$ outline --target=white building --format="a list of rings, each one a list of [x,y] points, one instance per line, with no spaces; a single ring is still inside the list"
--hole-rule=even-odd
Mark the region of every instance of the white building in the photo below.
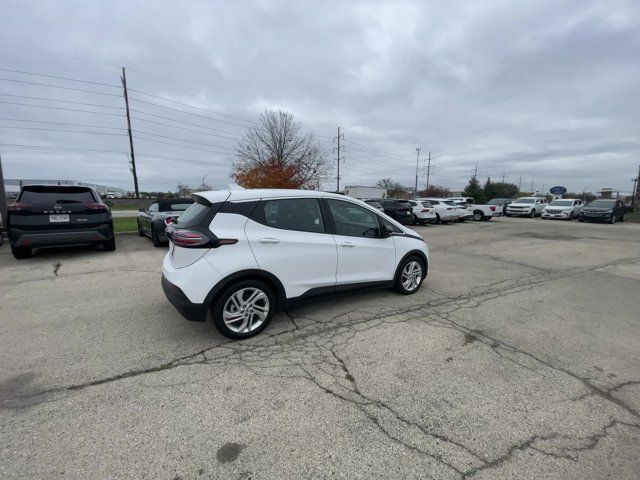
[[[27,185],[72,185],[85,186],[93,188],[102,196],[112,195],[116,197],[125,197],[126,191],[121,188],[89,183],[75,180],[38,179],[5,179],[5,190],[7,198],[16,198],[22,186]]]

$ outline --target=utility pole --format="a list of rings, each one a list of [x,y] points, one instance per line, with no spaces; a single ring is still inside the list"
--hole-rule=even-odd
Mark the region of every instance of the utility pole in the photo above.
[[[136,170],[134,149],[132,135],[130,114],[129,107],[128,93],[126,79],[126,74],[125,69],[126,68],[122,67],[122,73],[121,80],[123,87],[124,91],[124,95],[126,110],[127,123],[129,140],[130,147],[131,163],[131,168],[134,180],[134,185],[136,198],[139,198],[139,192],[137,174]]]
[[[531,191],[530,189],[531,195],[533,195],[534,191],[533,193],[534,184],[534,180],[532,180],[531,183]]]
[[[506,172],[503,172],[502,178],[502,182],[504,185],[505,181]]]
[[[417,147],[416,150],[417,154],[416,163],[415,188],[414,186],[414,198],[417,198],[418,179],[419,163],[419,159],[421,148],[422,147]]]
[[[207,175],[206,174],[200,178],[202,178],[202,189],[204,192],[205,188],[205,179]]]
[[[631,203],[632,207],[635,207],[636,201],[636,200],[640,200],[640,190],[639,186],[640,180],[640,165],[639,163],[638,171],[638,175],[633,179],[631,180],[635,183],[634,184]],[[0,178],[1,176],[1,164],[0,166]]]
[[[477,179],[477,174],[478,166],[476,163],[473,177],[475,179]]]
[[[341,127],[338,127],[338,133],[337,137],[334,137],[334,143],[337,139],[337,148],[334,148],[334,152],[338,153],[336,161],[337,165],[337,169],[336,182],[337,180],[336,192],[339,193],[340,191],[340,164],[343,159],[341,155],[341,149],[344,149],[344,146],[341,146],[341,139],[344,140],[344,135],[341,131]]]
[[[519,178],[518,188],[518,192],[520,192],[521,191],[522,177],[521,175]]]
[[[4,184],[4,180],[2,166],[2,160],[0,155],[0,216],[1,224],[2,228],[0,228],[0,245],[2,242],[2,229],[7,229],[7,210],[5,189]]]
[[[432,168],[431,164],[432,156],[431,158],[431,153],[430,151],[428,156],[427,163],[427,168],[426,177],[427,175],[426,184],[426,188],[428,191],[430,180],[431,168]]]

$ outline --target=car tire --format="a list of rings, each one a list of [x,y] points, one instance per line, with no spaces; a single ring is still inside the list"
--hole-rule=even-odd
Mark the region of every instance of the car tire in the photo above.
[[[574,215],[573,211],[571,212],[570,213],[568,220],[571,221],[574,219]]]
[[[535,218],[536,214],[535,208],[534,211],[533,209],[529,215],[530,218]]]
[[[506,213],[505,216],[507,217],[511,217],[512,215],[508,213]]]
[[[144,237],[144,233],[141,226],[139,221],[137,221],[137,223],[138,233],[139,237]]]
[[[615,224],[616,220],[615,214],[612,214],[609,219],[608,223],[611,224]]]
[[[276,298],[271,288],[263,282],[258,280],[245,280],[233,284],[224,290],[214,303],[212,310],[213,321],[219,332],[227,338],[236,339],[246,339],[258,334],[265,328],[271,320],[276,310]],[[253,328],[249,329],[251,323],[257,319],[262,321]],[[251,296],[257,293],[258,297],[253,303],[249,303]],[[233,314],[238,311],[238,320],[234,321]],[[259,311],[251,310],[254,308],[261,310]],[[246,303],[242,304],[242,298]],[[236,327],[237,322],[241,323]],[[238,308],[245,309],[239,311]]]
[[[623,214],[620,218],[620,222],[625,222],[625,215]]]
[[[484,213],[480,211],[476,211],[475,213],[474,211],[473,220],[476,221],[481,221],[485,219]]]
[[[436,224],[442,223],[441,222],[441,217],[436,212],[436,218],[434,222]]]
[[[584,218],[578,218],[578,221],[582,223],[586,221],[585,220]]]
[[[414,214],[412,217],[411,225],[417,225],[419,222],[417,216]]]
[[[113,232],[112,233],[112,237],[110,240],[103,242],[103,250],[106,251],[114,251],[116,248],[115,236]]]
[[[163,245],[162,244],[156,231],[155,232],[155,228],[152,227],[151,230],[151,239],[154,246],[155,247],[160,247]]]
[[[411,295],[418,291],[426,275],[426,268],[424,262],[420,257],[412,255],[403,260],[400,264],[397,270],[396,277],[394,281],[394,288],[396,292],[405,295]]]
[[[21,259],[30,258],[32,255],[32,249],[29,247],[18,247],[11,245],[11,251],[13,255],[16,259]]]

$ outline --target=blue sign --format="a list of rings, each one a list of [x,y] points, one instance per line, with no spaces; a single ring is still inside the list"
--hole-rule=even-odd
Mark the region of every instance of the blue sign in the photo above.
[[[562,195],[566,193],[567,191],[567,189],[565,187],[561,186],[555,186],[551,188],[550,188],[549,192],[554,195]]]

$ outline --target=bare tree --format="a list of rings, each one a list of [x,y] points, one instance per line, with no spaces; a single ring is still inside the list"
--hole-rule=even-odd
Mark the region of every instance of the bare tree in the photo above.
[[[381,178],[376,184],[376,185],[385,189],[388,197],[391,198],[409,198],[409,189],[403,186],[399,183],[394,181],[390,178]]]
[[[328,168],[324,156],[312,134],[301,134],[301,128],[291,113],[280,111],[266,111],[260,115],[258,124],[247,131],[244,138],[238,142],[236,149],[238,160],[233,164],[232,178],[240,185],[246,188],[293,188],[318,189],[320,180],[328,175]]]

